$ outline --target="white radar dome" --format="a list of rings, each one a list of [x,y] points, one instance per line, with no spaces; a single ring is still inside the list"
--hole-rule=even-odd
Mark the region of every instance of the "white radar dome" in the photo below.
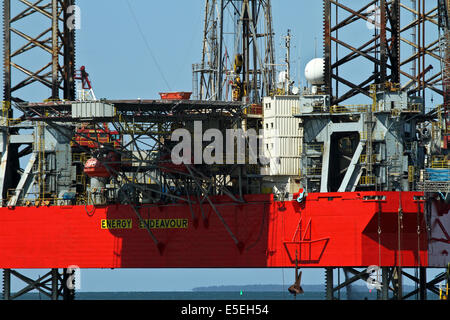
[[[320,85],[324,83],[324,59],[322,58],[315,58],[308,63],[305,68],[305,77],[308,82],[313,85]]]

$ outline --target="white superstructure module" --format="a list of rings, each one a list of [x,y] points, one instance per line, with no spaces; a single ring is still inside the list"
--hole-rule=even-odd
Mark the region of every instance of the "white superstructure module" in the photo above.
[[[293,95],[285,95],[281,96],[265,97],[263,101],[263,142],[264,154],[271,162],[261,168],[261,174],[268,176],[264,179],[263,188],[272,188],[272,192],[276,194],[283,193],[292,193],[298,191],[300,184],[299,172],[300,168],[302,130],[301,125],[301,119],[293,117],[293,112],[299,108],[299,96]]]

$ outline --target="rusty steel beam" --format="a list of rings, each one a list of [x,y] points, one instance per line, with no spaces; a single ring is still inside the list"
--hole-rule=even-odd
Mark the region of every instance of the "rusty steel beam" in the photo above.
[[[380,0],[376,0],[372,1],[362,9],[358,11],[353,10],[339,2],[334,0],[330,0],[330,3],[335,5],[336,6],[349,12],[353,15],[350,16],[351,19],[360,19],[364,20],[368,22],[372,22],[371,21],[367,16],[368,15],[361,14],[361,12],[372,5],[374,5]],[[336,26],[332,28],[332,31],[336,31],[338,29],[342,27],[340,26]],[[384,0],[380,1],[384,2]]]
[[[331,0],[324,0],[323,19],[324,17],[323,24],[323,28],[324,50],[324,72],[325,90],[326,94],[332,96],[332,71],[331,64],[332,62],[331,49]]]
[[[62,98],[71,100],[75,98],[74,74],[75,70],[75,39],[74,30],[66,23],[73,13],[67,9],[75,4],[75,0],[38,0],[31,2],[27,0],[3,0],[4,31],[4,84],[3,100],[8,106],[12,102],[19,102],[23,99],[14,96],[16,91],[21,90],[34,83],[38,83],[51,89],[51,97],[46,96],[41,98],[58,99]],[[42,29],[36,37],[31,35],[21,27],[24,22],[28,21],[29,17],[38,17],[43,20],[37,26]],[[40,62],[33,61],[34,67],[27,66],[21,56],[32,50],[42,52],[49,57],[46,62],[44,57]],[[13,34],[26,41],[19,46],[11,42]],[[16,82],[14,68],[17,72],[24,73],[27,77]],[[26,7],[12,15],[11,12],[19,2]]]
[[[438,25],[436,18],[438,11],[437,7],[429,8],[424,0],[418,0],[414,3],[417,7],[411,8],[404,3],[400,3],[400,8],[405,12],[413,15],[412,19],[399,30],[400,36],[400,40],[404,47],[412,49],[412,54],[405,58],[400,62],[401,74],[408,82],[408,87],[413,86],[413,90],[408,91],[412,94],[418,94],[424,98],[427,91],[431,90],[441,95],[443,91],[438,87],[442,81],[441,71],[436,68],[436,72],[427,78],[425,76],[430,70],[429,66],[433,64],[436,66],[441,64],[441,57],[437,53],[439,48]],[[415,37],[409,41],[407,38],[408,32],[413,32]],[[414,65],[412,74],[408,69],[410,64]],[[435,32],[436,36],[431,36],[430,28]]]
[[[374,63],[377,64],[382,65],[381,61],[369,55],[369,50],[365,49],[367,50],[362,51],[359,49],[354,47],[349,44],[338,39],[334,37],[331,37],[331,40],[340,45],[352,51],[353,56],[352,60],[353,59],[359,56],[360,56],[364,57]],[[332,65],[334,67],[338,66],[342,63],[342,59],[338,60],[341,62],[340,64],[336,63]],[[385,67],[389,67],[386,63]]]
[[[441,58],[436,54],[432,52],[437,48],[432,46],[438,45],[439,41],[440,40],[436,40],[421,49],[422,52],[418,53],[417,53],[402,61],[401,64],[402,65],[406,64],[427,54],[436,59],[438,60]],[[401,41],[404,42],[417,49],[420,47],[415,43],[404,38],[401,38]]]
[[[386,1],[384,0],[380,0],[380,83],[385,83],[387,79],[387,51],[386,30]]]
[[[367,79],[361,83],[357,85],[347,80],[337,76],[338,75],[333,75],[333,78],[351,88],[351,90],[350,90],[343,95],[342,95],[338,98],[335,99],[335,104],[337,104],[346,100],[354,96],[359,93],[363,94],[369,97],[370,97],[370,93],[369,91],[370,87],[370,83],[376,79],[380,76],[380,73],[375,73]]]
[[[11,50],[11,38],[10,23],[7,22],[10,21],[11,12],[10,5],[10,1],[3,1],[3,19],[4,23],[3,24],[4,28],[3,32],[4,36],[3,44],[4,52],[4,64],[3,62],[4,70],[4,81],[3,96],[3,100],[7,102],[7,103],[11,101],[11,66],[10,62]]]
[[[367,4],[356,12],[357,13],[356,15],[352,15],[348,17],[339,23],[337,24],[332,28],[331,27],[331,32],[333,32],[342,27],[352,23],[353,22],[359,19],[358,16],[359,15],[364,11],[368,9],[371,6],[375,4],[377,0],[375,0]]]
[[[386,13],[391,29],[390,33],[391,37],[390,45],[388,51],[389,60],[392,66],[391,72],[390,81],[394,83],[400,83],[400,0],[393,0],[389,7],[387,7]]]
[[[75,100],[75,78],[74,80],[75,72],[75,30],[70,28],[68,24],[64,22],[64,27],[62,35],[63,49],[63,98],[67,100]],[[70,5],[71,6],[75,5],[75,0],[64,0],[64,7],[67,10],[63,10],[63,20],[67,22],[70,17],[70,14],[67,9]]]
[[[51,51],[52,57],[52,94],[51,99],[58,99],[59,97],[58,79],[59,81],[58,68],[59,49],[58,42],[58,0],[52,0],[52,53]]]
[[[367,54],[375,48],[377,46],[371,46],[367,48],[366,47],[379,39],[379,36],[377,36],[370,39],[370,40],[359,47],[355,49],[356,50],[349,53],[349,54],[344,57],[339,59],[339,61],[332,64],[330,68],[336,68],[345,63],[347,63],[352,60],[358,57],[358,51],[360,51],[362,55],[363,54]]]
[[[436,73],[423,72],[429,64],[437,65],[442,57],[437,53],[440,43],[437,34],[433,36],[429,28],[436,28],[438,9],[432,7],[423,0],[417,0],[417,8],[412,9],[401,0],[388,1],[384,0],[358,2],[358,4],[345,4],[337,0],[324,0],[323,20],[324,34],[324,49],[325,68],[324,72],[325,92],[331,96],[331,104],[341,102],[360,94],[369,96],[367,80],[371,79],[375,83],[384,83],[388,81],[400,84],[405,78],[408,83],[413,84],[413,88],[408,92],[425,97],[425,91],[431,90],[442,96],[443,92],[439,87],[442,81],[441,71],[435,68]],[[368,68],[367,74],[358,76],[363,78],[364,87],[359,87],[350,76],[343,76],[345,68],[357,58],[362,58],[374,65],[372,69]],[[367,40],[364,44],[353,45],[348,34],[353,30],[346,28],[358,21],[368,22],[376,24],[375,32],[367,32]],[[405,18],[401,10],[414,15],[411,20],[400,25],[400,17]],[[376,6],[379,19],[375,22],[368,11],[372,6]],[[408,47],[413,48],[414,52],[406,57],[401,57],[400,50]],[[407,37],[407,32],[417,32],[417,36],[412,41]],[[337,56],[340,47],[345,49],[346,55],[342,57]],[[345,16],[336,14],[336,18],[331,14],[334,10],[344,12]],[[417,66],[412,73],[408,70],[413,62]],[[339,92],[338,88],[345,91]],[[374,80],[373,74],[377,75]]]
[[[369,97],[369,86],[372,82],[381,83],[388,81],[397,82],[400,76],[399,67],[399,44],[400,38],[398,32],[400,28],[399,21],[399,1],[388,1],[384,0],[366,1],[355,8],[356,4],[351,7],[336,0],[324,0],[324,29],[325,89],[327,94],[335,93],[331,100],[332,104],[344,101],[354,96],[361,94]],[[373,69],[369,68],[360,85],[355,84],[353,79],[339,76],[339,68],[344,69],[353,60],[361,57],[373,64]],[[347,29],[342,29],[357,21],[363,21],[374,24],[375,33],[368,29],[367,36],[368,41],[361,45],[354,45],[345,39],[349,39]],[[380,21],[373,21],[367,9],[378,4],[377,10],[380,17]],[[339,15],[333,20],[331,15],[334,9],[350,14],[338,22]],[[343,57],[337,56],[338,48],[344,48],[350,52]],[[338,91],[339,83],[351,89],[342,94]],[[335,44],[337,49],[332,50]]]

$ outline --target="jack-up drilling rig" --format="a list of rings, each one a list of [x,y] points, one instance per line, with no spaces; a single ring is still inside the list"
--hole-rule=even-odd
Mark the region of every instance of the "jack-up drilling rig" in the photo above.
[[[78,268],[254,267],[296,267],[294,293],[302,293],[298,268],[326,267],[327,298],[334,299],[335,292],[359,279],[370,279],[366,267],[376,265],[383,270],[379,298],[388,299],[392,288],[394,298],[406,298],[417,293],[425,299],[427,290],[439,292],[435,286],[445,275],[426,283],[426,267],[445,267],[448,262],[449,230],[448,87],[448,3],[439,0],[435,9],[426,8],[424,0],[414,1],[413,21],[405,30],[398,19],[411,1],[366,1],[361,5],[324,0],[324,56],[309,62],[304,73],[310,87],[294,89],[289,78],[290,32],[286,37],[286,71],[277,77],[271,0],[206,0],[201,63],[193,65],[193,100],[188,93],[162,93],[161,99],[116,100],[96,99],[85,69],[75,72],[75,32],[67,23],[75,1],[48,0],[37,4],[4,0],[4,101],[0,127],[1,143],[0,189],[2,195],[0,213],[0,266],[4,270],[4,297],[8,300],[35,288],[55,299],[64,291],[68,299],[74,292],[67,284],[68,272],[63,279],[57,270]],[[35,82],[53,93],[42,102],[26,102],[15,94]],[[374,25],[363,44],[349,44],[344,36],[348,26],[360,23]],[[373,66],[358,84],[344,70],[357,59],[365,59]],[[46,20],[38,37],[25,34],[16,23],[36,15]],[[40,49],[48,59],[36,70],[19,63],[18,55]],[[419,284],[419,291],[403,295],[402,278],[407,268],[420,268],[420,276],[407,275]],[[52,268],[46,276],[34,281],[13,270],[24,268]],[[427,109],[425,95],[428,89],[444,97],[444,105]],[[405,60],[401,56],[403,33],[413,30],[413,40],[403,41],[413,48],[413,54]],[[10,277],[25,279],[30,284],[17,294],[11,294]],[[334,288],[333,271],[340,267],[353,276]],[[442,64],[442,72],[432,74],[424,62],[433,59]],[[444,34],[440,40],[426,38],[429,23]],[[365,102],[357,105],[343,104],[349,99],[362,95]],[[75,95],[75,80],[81,81],[82,94]],[[14,45],[18,36],[28,41],[24,46]],[[372,17],[371,5],[380,17],[379,21]],[[440,43],[440,54],[436,54],[436,43]],[[413,63],[413,72],[404,68]]]

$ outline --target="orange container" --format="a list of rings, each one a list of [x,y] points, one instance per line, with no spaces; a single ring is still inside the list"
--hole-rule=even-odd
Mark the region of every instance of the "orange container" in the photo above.
[[[159,93],[161,97],[161,99],[166,100],[189,100],[192,93],[193,92],[170,92],[166,93]]]

